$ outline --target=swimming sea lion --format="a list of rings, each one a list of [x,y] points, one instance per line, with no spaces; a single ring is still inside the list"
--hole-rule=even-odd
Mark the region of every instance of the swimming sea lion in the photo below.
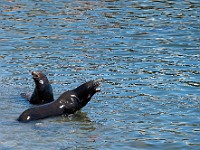
[[[21,96],[28,100],[31,104],[43,104],[51,102],[54,100],[52,87],[47,78],[46,75],[41,72],[34,72],[33,70],[32,74],[35,84],[35,88],[33,93],[31,97],[28,95],[24,93],[21,93]]]
[[[63,115],[68,115],[73,114],[77,111],[84,107],[90,100],[95,93],[100,91],[100,88],[98,88],[102,80],[92,80],[90,81],[85,83],[76,88],[76,89],[64,92],[57,100],[50,103],[30,108],[26,110],[19,116],[18,121],[27,122],[29,121],[41,119],[53,116]]]

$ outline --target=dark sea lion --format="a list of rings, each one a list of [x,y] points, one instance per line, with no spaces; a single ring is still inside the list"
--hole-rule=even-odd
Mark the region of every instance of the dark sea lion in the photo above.
[[[18,121],[27,122],[29,121],[41,119],[53,116],[64,115],[68,115],[73,114],[77,111],[84,107],[90,100],[95,93],[100,91],[100,88],[98,88],[102,80],[93,80],[83,84],[76,88],[76,89],[64,92],[57,100],[50,103],[30,108],[26,110],[19,116]]]
[[[41,72],[34,72],[33,70],[32,74],[35,84],[35,88],[33,93],[31,97],[28,95],[24,93],[21,93],[21,96],[28,100],[31,104],[44,104],[52,102],[54,99],[53,95],[53,91],[51,85],[48,80],[46,76],[46,75]]]

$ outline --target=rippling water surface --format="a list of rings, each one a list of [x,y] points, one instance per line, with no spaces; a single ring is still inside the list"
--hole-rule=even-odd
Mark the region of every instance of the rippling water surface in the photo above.
[[[200,145],[200,37],[200,4],[199,0],[169,1],[150,0],[140,1],[124,1],[104,0],[100,1],[58,0],[1,0],[0,5],[0,82],[1,86],[0,91],[0,149],[103,149],[199,149]],[[34,84],[30,74],[32,70],[42,70],[48,77],[51,82],[56,99],[63,91],[74,88],[91,79],[102,78],[106,79],[101,87],[102,91],[94,96],[87,106],[70,118],[64,116],[35,121],[28,123],[20,123],[16,121],[20,113],[32,106],[19,96],[21,92],[33,92]]]

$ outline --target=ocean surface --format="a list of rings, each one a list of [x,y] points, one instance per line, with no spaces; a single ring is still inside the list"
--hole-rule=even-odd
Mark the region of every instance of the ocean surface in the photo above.
[[[133,1],[126,0],[122,1],[116,0],[92,0],[88,1],[80,0],[0,0],[0,115],[0,150],[33,150],[37,149],[46,150],[63,150],[67,149],[80,150],[88,149],[93,150],[117,150],[121,149],[132,150],[161,150],[200,150],[200,0],[183,0],[165,1],[155,0]],[[33,93],[34,83],[30,72],[39,70],[46,74],[52,85],[54,95],[56,99],[64,92],[75,88],[84,82],[94,79],[101,78],[105,80],[101,86],[101,92],[94,95],[89,103],[80,111],[71,117],[61,116],[34,121],[27,123],[20,123],[16,120],[23,111],[33,106],[21,97],[19,93]]]

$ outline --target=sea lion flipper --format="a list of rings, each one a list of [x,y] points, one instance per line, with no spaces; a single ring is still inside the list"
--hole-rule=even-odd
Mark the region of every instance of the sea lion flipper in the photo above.
[[[30,99],[30,95],[29,95],[25,93],[22,93],[20,94],[21,96],[22,97],[29,101]]]

